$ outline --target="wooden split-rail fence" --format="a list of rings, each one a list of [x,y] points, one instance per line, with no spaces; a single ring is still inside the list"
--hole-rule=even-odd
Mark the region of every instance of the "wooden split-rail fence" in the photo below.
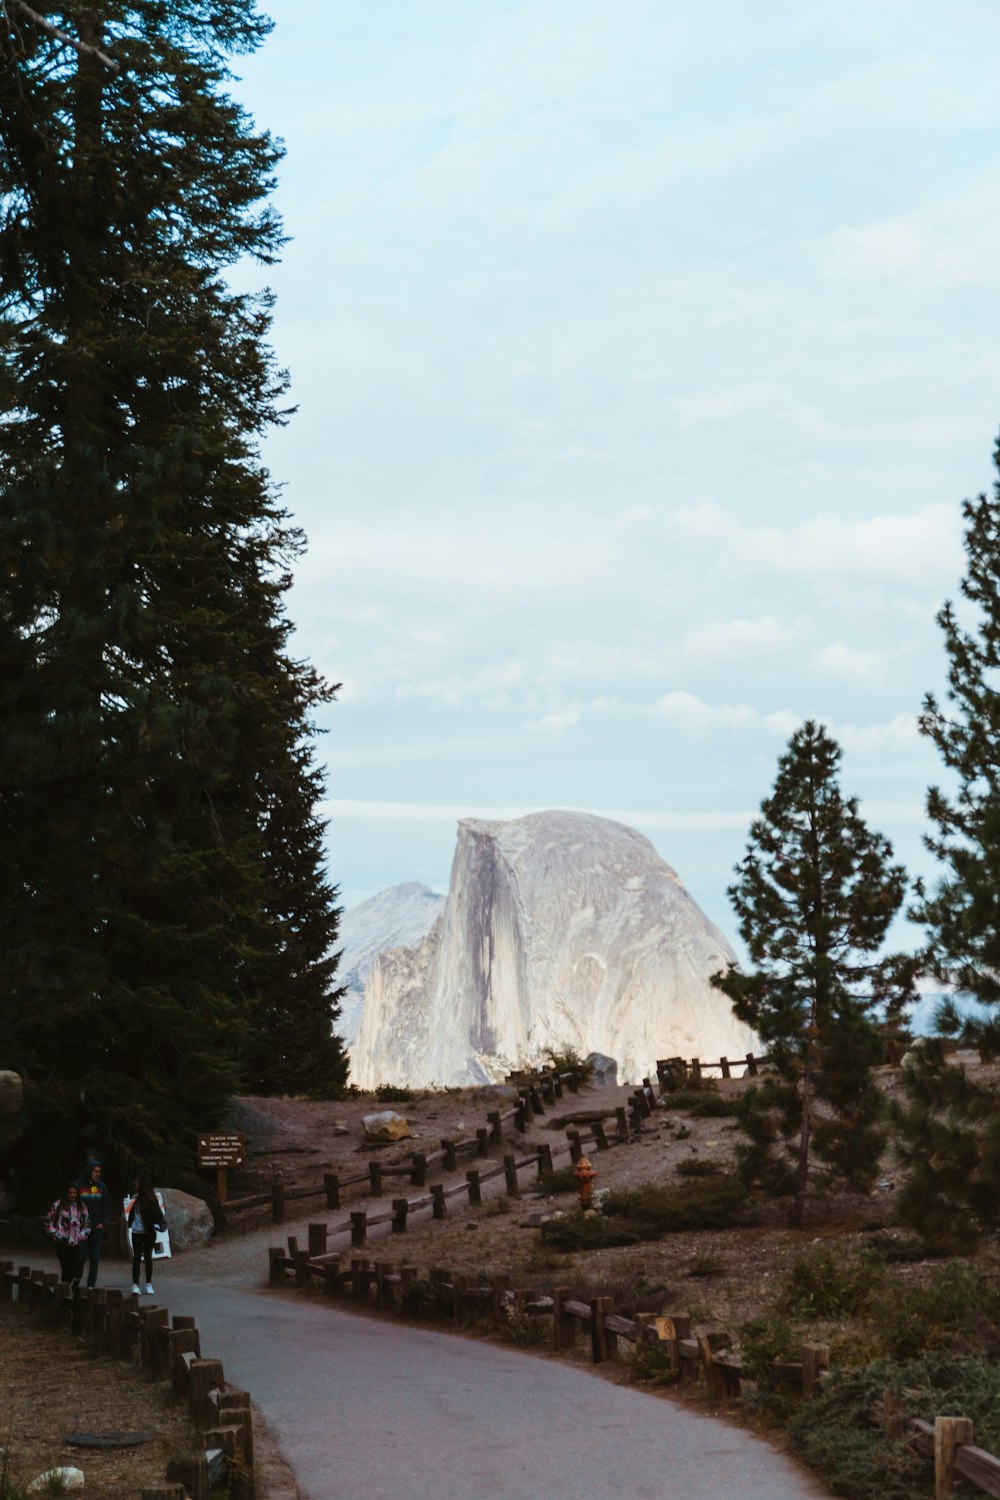
[[[582,1080],[577,1070],[560,1073],[547,1071],[512,1074],[513,1085],[524,1090],[512,1107],[487,1113],[485,1126],[477,1128],[473,1137],[440,1139],[438,1150],[412,1153],[405,1161],[386,1164],[376,1158],[370,1159],[363,1170],[349,1175],[325,1171],[322,1185],[288,1188],[280,1171],[275,1173],[269,1191],[229,1201],[219,1209],[222,1229],[228,1216],[250,1209],[270,1206],[273,1223],[284,1224],[289,1203],[325,1196],[327,1209],[340,1210],[344,1193],[358,1187],[376,1199],[383,1197],[388,1179],[407,1178],[411,1186],[426,1187],[429,1174],[439,1169],[444,1173],[455,1172],[463,1159],[491,1157],[507,1138],[508,1127],[522,1136],[564,1093],[564,1084],[575,1095]],[[588,1144],[604,1151],[617,1141],[626,1140],[661,1103],[651,1078],[647,1076],[633,1091],[628,1104],[608,1111],[602,1118],[587,1121],[591,1132]],[[656,1071],[661,1093],[668,1094],[683,1086],[698,1088],[707,1072],[718,1069],[724,1079],[733,1076],[733,1068],[742,1068],[753,1077],[768,1059],[747,1054],[743,1060],[722,1058],[717,1062],[704,1062],[696,1058],[688,1062],[679,1058],[657,1061]],[[411,1203],[411,1207],[426,1206],[467,1190],[463,1187],[434,1187],[427,1198]],[[479,1171],[481,1183],[509,1169],[505,1155],[503,1166]],[[604,1119],[614,1118],[613,1138],[605,1131]],[[532,1156],[518,1163],[519,1168],[536,1159]],[[369,1222],[386,1222],[384,1215]],[[574,1151],[574,1162],[583,1151]],[[557,1148],[552,1155],[566,1154]]]
[[[254,1492],[252,1408],[249,1393],[226,1382],[221,1361],[202,1357],[200,1335],[193,1316],[171,1316],[165,1307],[141,1304],[140,1297],[109,1288],[72,1287],[53,1273],[0,1260],[0,1304],[21,1303],[31,1315],[47,1309],[74,1334],[117,1358],[134,1362],[152,1379],[171,1382],[174,1396],[187,1404],[200,1443],[197,1451],[177,1456],[168,1462],[165,1482],[143,1486],[140,1500],[209,1500],[212,1489],[224,1483],[232,1500],[250,1500]]]
[[[487,1286],[476,1286],[448,1270],[436,1266],[423,1274],[417,1266],[317,1252],[324,1241],[326,1225],[310,1226],[310,1249],[300,1249],[296,1237],[289,1237],[288,1250],[273,1247],[269,1252],[269,1286],[320,1284],[325,1295],[349,1295],[353,1301],[400,1314],[438,1313],[460,1330],[501,1331],[520,1319],[551,1319],[551,1342],[556,1350],[574,1350],[580,1332],[589,1337],[592,1363],[603,1363],[617,1356],[620,1339],[635,1346],[657,1346],[681,1383],[703,1374],[710,1396],[721,1400],[739,1397],[743,1366],[728,1332],[694,1333],[690,1315],[675,1312],[667,1316],[639,1313],[631,1319],[616,1314],[612,1297],[596,1297],[587,1302],[573,1299],[566,1288],[543,1291],[514,1287],[511,1277],[497,1277]],[[776,1365],[776,1374],[811,1395],[818,1388],[830,1362],[826,1346],[803,1346],[800,1360]]]

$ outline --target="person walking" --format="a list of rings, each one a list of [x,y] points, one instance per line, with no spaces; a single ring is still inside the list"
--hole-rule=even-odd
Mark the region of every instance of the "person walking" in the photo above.
[[[166,1220],[154,1187],[145,1174],[134,1178],[134,1195],[127,1209],[126,1222],[131,1233],[132,1251],[132,1293],[140,1294],[139,1275],[140,1262],[144,1262],[147,1295],[155,1292],[152,1283],[152,1259],[157,1230],[166,1230]]]
[[[91,1233],[84,1247],[81,1274],[86,1267],[88,1287],[93,1288],[97,1282],[101,1257],[103,1233],[111,1218],[111,1200],[109,1191],[103,1180],[102,1166],[98,1160],[91,1158],[87,1165],[87,1172],[76,1182],[80,1192],[80,1200],[87,1210],[91,1228]]]
[[[45,1232],[53,1241],[58,1255],[62,1282],[69,1282],[74,1288],[79,1285],[86,1242],[91,1232],[87,1209],[80,1201],[76,1183],[71,1183],[49,1209],[45,1222]]]

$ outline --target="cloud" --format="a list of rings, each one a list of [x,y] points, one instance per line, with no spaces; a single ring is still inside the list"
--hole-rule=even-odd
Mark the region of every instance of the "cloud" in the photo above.
[[[684,634],[681,641],[681,650],[694,657],[726,659],[772,651],[785,645],[796,637],[796,630],[773,617],[767,617],[756,620],[735,619],[711,621],[690,627]]]
[[[899,713],[886,723],[878,725],[864,725],[844,724],[832,727],[831,732],[845,750],[864,753],[889,751],[912,752],[926,745],[917,727],[917,720],[915,714]]]
[[[869,680],[881,677],[887,664],[897,653],[893,651],[866,650],[854,648],[841,641],[837,641],[819,651],[815,660],[821,669],[833,675],[851,680]]]
[[[961,518],[958,506],[934,503],[908,515],[882,515],[854,521],[824,514],[785,528],[748,526],[718,504],[706,503],[674,511],[673,522],[683,534],[694,541],[710,541],[720,550],[727,566],[738,571],[769,572],[806,578],[854,579],[913,584],[924,584],[952,578],[961,571]]]
[[[549,733],[557,734],[576,727],[580,720],[580,712],[576,710],[567,710],[559,712],[551,712],[536,720],[529,721],[526,727],[539,729]]]

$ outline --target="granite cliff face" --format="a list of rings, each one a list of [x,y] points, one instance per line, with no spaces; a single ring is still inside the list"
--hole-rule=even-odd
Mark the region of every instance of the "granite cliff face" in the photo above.
[[[544,812],[507,822],[462,820],[445,908],[420,945],[378,954],[369,973],[360,1027],[351,1050],[351,1080],[363,1088],[387,1082],[417,1086],[494,1081],[519,1062],[542,1060],[548,1047],[575,1046],[582,1056],[594,1049],[617,1059],[621,1081],[633,1081],[650,1072],[658,1056],[741,1057],[755,1044],[751,1031],[735,1021],[728,1001],[707,980],[734,957],[723,935],[704,916],[647,839],[627,826],[583,813]]]
[[[359,1027],[367,977],[378,953],[404,945],[415,946],[428,932],[444,905],[445,898],[418,882],[408,882],[388,888],[344,911],[338,924],[341,955],[338,976],[347,990],[341,1004],[341,1014],[334,1028],[349,1044],[354,1041]]]

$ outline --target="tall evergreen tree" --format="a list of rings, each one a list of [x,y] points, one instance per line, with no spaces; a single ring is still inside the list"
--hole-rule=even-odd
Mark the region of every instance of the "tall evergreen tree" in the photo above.
[[[963,1021],[955,1002],[945,1002],[937,1018],[942,1036],[960,1036],[989,1060],[1000,1057],[1000,623],[1000,484],[993,494],[963,503],[967,571],[960,589],[970,608],[963,621],[950,601],[938,613],[948,664],[945,703],[928,694],[919,723],[951,774],[954,790],[929,789],[926,809],[937,830],[924,841],[947,871],[932,892],[920,881],[912,916],[926,926],[926,964],[939,978],[983,1003],[983,1015]],[[924,1046],[904,1073],[907,1102],[898,1117],[908,1175],[897,1204],[902,1218],[935,1240],[972,1242],[982,1231],[1000,1226],[1000,1089],[947,1062],[941,1047]],[[994,451],[994,464],[1000,469],[1000,445]]]
[[[301,536],[289,526],[256,450],[262,433],[281,419],[285,380],[268,347],[269,297],[232,292],[223,275],[238,259],[272,263],[281,246],[280,225],[267,200],[280,152],[227,95],[229,58],[257,47],[270,27],[249,0],[95,0],[46,13],[68,42],[14,4],[0,21],[0,821],[0,1047],[29,1083],[31,1172],[48,1176],[60,1151],[70,1165],[84,1135],[165,1172],[191,1164],[194,1132],[215,1125],[251,1059],[287,1057],[290,1006],[313,1048],[314,1071],[296,1064],[299,1084],[342,1081],[347,1066],[329,1027],[337,999],[329,953],[336,935],[335,894],[324,877],[315,804],[322,787],[311,754],[312,714],[329,692],[309,668],[291,657],[283,599]],[[286,1082],[276,1064],[266,1084]]]
[[[849,1184],[863,1188],[872,1182],[883,1146],[882,1100],[871,1074],[881,1046],[872,1010],[909,976],[905,961],[875,958],[903,898],[907,881],[902,866],[891,863],[892,847],[861,820],[856,799],[844,799],[837,783],[841,749],[815,722],[807,721],[793,736],[779,762],[774,788],[751,827],[747,849],[729,893],[753,967],[745,972],[735,965],[712,980],[732,1000],[736,1015],[756,1030],[776,1071],[744,1094],[739,1120],[750,1141],[737,1152],[745,1180],[793,1197],[792,1222],[803,1224],[813,1158]]]

